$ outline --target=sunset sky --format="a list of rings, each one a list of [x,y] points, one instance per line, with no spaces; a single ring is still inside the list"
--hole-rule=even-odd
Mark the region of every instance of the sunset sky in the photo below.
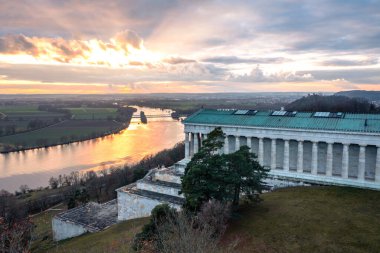
[[[219,1],[197,0],[188,1],[152,0],[125,1],[73,0],[0,0],[0,93],[102,93],[193,92],[295,91],[325,92],[355,89],[380,90],[380,1],[350,0],[335,1],[331,0],[305,1],[292,0],[284,1]]]

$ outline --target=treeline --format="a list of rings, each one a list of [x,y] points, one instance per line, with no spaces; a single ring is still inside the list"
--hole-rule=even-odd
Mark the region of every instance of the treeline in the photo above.
[[[29,190],[27,186],[21,186],[20,191],[16,194],[12,194],[4,190],[0,190],[0,219],[2,218],[4,222],[10,224],[16,221],[21,220],[31,214],[38,213],[59,203],[64,202],[71,208],[79,204],[92,200],[102,202],[116,198],[116,189],[140,179],[151,169],[161,166],[170,166],[184,157],[184,143],[179,143],[172,148],[161,151],[157,154],[148,156],[144,158],[139,162],[131,166],[127,165],[98,172],[91,171],[83,173],[72,173],[68,175],[61,175],[57,177],[52,177],[49,181],[49,187],[38,192],[34,190]]]
[[[64,118],[69,119],[70,119],[72,115],[70,111],[70,110],[59,107],[61,106],[46,104],[42,104],[38,106],[38,110],[43,111],[49,112],[60,113],[64,114]]]
[[[286,111],[302,111],[315,112],[319,111],[332,112],[338,112],[361,113],[379,113],[380,109],[373,104],[364,99],[356,98],[348,98],[350,97],[331,95],[333,96],[325,96],[314,94],[312,94],[301,98],[285,106]]]
[[[116,117],[116,121],[127,123],[129,125],[133,115],[137,110],[137,109],[132,107],[126,106],[128,107],[120,107],[117,109],[117,113],[118,113]]]

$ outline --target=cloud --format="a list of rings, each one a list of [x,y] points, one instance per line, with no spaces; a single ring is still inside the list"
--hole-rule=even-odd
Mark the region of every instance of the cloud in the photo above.
[[[211,57],[202,59],[203,62],[208,62],[226,64],[234,64],[245,63],[252,64],[252,63],[256,64],[261,63],[259,64],[270,63],[281,63],[285,61],[287,61],[288,60],[282,57],[270,57],[266,58],[256,57],[245,58],[234,56],[214,56],[216,57]]]
[[[136,32],[129,30],[125,30],[118,33],[107,41],[104,41],[96,39],[86,40],[57,38],[41,37],[30,37],[22,35],[7,35],[0,37],[0,54],[21,55],[29,55],[39,60],[48,61],[53,61],[67,63],[81,63],[85,62],[88,64],[110,65],[113,57],[117,56],[119,54],[129,55],[131,49],[141,50],[143,47],[143,41]],[[128,63],[128,59],[124,59],[124,64]]]
[[[21,34],[19,35],[9,35],[1,37],[0,38],[0,53],[7,54],[12,54],[25,53],[35,55],[37,51],[37,49],[30,39]]]
[[[362,66],[375,65],[379,63],[379,60],[376,58],[369,58],[362,60],[346,59],[334,58],[332,59],[320,62],[320,64],[324,66]]]
[[[143,45],[143,41],[136,32],[128,30],[126,30],[116,34],[114,38],[115,44],[126,51],[128,51],[128,47],[131,46],[137,49],[141,49],[142,45]]]
[[[171,64],[176,64],[191,63],[195,63],[196,61],[192,59],[188,59],[179,57],[172,57],[170,58],[164,59],[164,62]]]
[[[298,82],[313,81],[315,80],[313,76],[309,73],[287,72],[280,72],[265,74],[259,66],[255,67],[257,68],[252,69],[252,70],[249,74],[239,75],[231,75],[228,79],[232,81],[245,82]]]

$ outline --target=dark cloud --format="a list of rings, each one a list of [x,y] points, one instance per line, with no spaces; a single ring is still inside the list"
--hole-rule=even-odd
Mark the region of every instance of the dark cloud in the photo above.
[[[16,54],[20,52],[25,52],[29,54],[35,54],[37,49],[34,45],[28,38],[23,35],[8,35],[6,36],[0,37],[0,53],[9,54]]]
[[[234,56],[217,56],[215,57],[211,57],[203,59],[201,60],[204,62],[218,63],[227,64],[235,64],[242,63],[255,64],[276,63],[281,63],[287,61],[287,59],[281,57],[277,57],[259,58],[261,57],[253,58],[245,58]]]

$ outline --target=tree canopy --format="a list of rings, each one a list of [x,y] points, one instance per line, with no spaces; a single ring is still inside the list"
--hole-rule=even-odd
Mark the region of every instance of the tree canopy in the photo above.
[[[223,147],[224,139],[225,136],[221,128],[217,128],[208,134],[208,138],[204,140],[198,153],[196,153],[185,169],[185,173],[182,179],[182,190],[186,199],[185,208],[196,211],[200,209],[201,204],[209,200],[214,199],[223,202],[231,202],[236,206],[239,202],[240,194],[244,194],[249,200],[254,200],[255,194],[261,193],[265,185],[263,181],[267,174],[268,170],[260,165],[257,160],[255,154],[251,153],[248,146],[242,146],[238,151],[228,154],[220,154],[219,150]]]

